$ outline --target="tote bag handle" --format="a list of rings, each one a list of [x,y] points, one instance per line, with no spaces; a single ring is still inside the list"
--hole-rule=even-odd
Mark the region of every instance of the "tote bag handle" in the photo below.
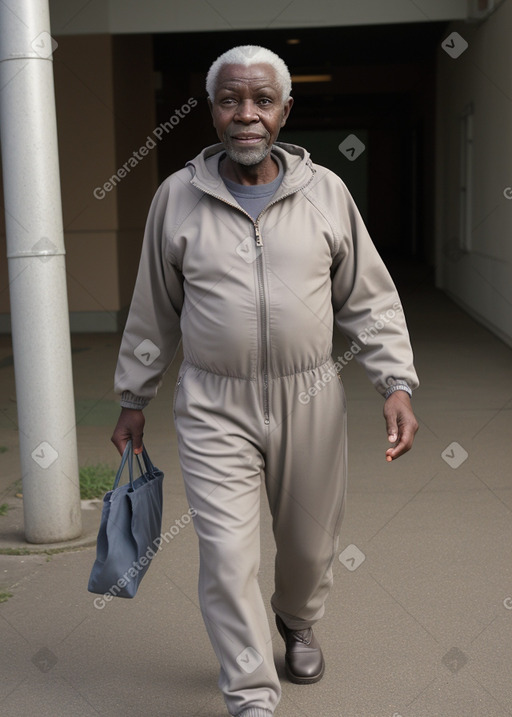
[[[122,473],[127,462],[128,464],[130,488],[133,490],[133,456],[132,441],[128,439],[119,468],[117,472],[112,490],[114,490],[118,487]],[[144,445],[143,448],[142,455],[144,463],[144,467],[142,464],[138,453],[136,457],[140,473],[142,475],[146,472],[152,475],[155,473],[155,469]]]
[[[128,462],[130,487],[133,491],[133,458],[132,441],[128,439],[125,449],[123,453],[121,462],[117,472],[112,490],[114,490],[118,487],[122,473],[127,462]]]

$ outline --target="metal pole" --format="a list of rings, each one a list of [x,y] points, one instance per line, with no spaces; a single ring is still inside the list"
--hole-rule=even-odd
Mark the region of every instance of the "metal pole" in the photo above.
[[[74,539],[82,533],[66,281],[53,78],[52,51],[56,48],[50,34],[48,0],[1,0],[0,5],[0,119],[12,325],[26,540],[33,543],[50,543]]]

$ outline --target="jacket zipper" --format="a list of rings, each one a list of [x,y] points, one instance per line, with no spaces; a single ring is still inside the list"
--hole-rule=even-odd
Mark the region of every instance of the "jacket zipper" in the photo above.
[[[261,334],[261,360],[263,380],[263,403],[264,421],[265,425],[269,425],[270,421],[269,399],[268,352],[267,329],[267,303],[265,299],[264,273],[263,262],[263,253],[260,251],[256,259],[258,282],[258,288],[260,308]],[[258,223],[259,218],[254,222],[256,245],[258,247],[262,247],[261,236]]]
[[[263,403],[264,421],[265,425],[270,425],[269,373],[269,347],[267,337],[267,330],[268,318],[267,303],[265,299],[264,271],[263,260],[263,253],[261,250],[256,259],[258,282],[258,286],[260,305],[261,333],[261,358],[263,381]],[[269,207],[294,193],[299,190],[294,190],[267,205],[258,216],[255,222],[253,219],[255,235],[255,246],[262,249],[263,245],[259,224],[260,217],[269,209]]]

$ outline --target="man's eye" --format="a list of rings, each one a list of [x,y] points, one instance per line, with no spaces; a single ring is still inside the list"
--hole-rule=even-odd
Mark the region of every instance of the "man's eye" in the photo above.
[[[259,100],[258,103],[258,104],[262,105],[261,104],[265,105],[272,104],[272,101],[268,98],[263,98]]]

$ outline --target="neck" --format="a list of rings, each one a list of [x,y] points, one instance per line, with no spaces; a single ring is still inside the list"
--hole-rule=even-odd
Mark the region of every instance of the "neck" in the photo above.
[[[272,182],[278,175],[279,172],[278,165],[269,153],[259,164],[247,166],[232,161],[227,155],[220,163],[219,169],[221,176],[239,184],[248,185],[266,184]]]

